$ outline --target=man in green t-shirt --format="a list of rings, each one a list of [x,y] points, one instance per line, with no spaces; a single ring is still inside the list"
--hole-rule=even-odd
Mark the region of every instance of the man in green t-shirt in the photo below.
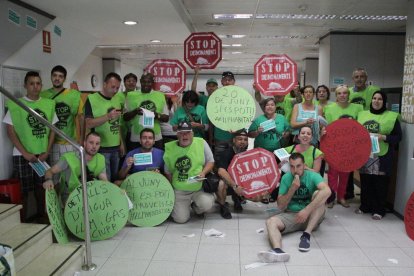
[[[59,122],[55,125],[68,136],[80,144],[82,135],[81,130],[81,123],[83,120],[83,104],[80,91],[64,87],[64,83],[67,75],[67,70],[61,65],[56,66],[51,69],[51,77],[52,87],[46,90],[42,91],[40,95],[42,98],[46,98],[54,100],[56,104],[55,112],[59,119]],[[50,154],[50,161],[51,165],[56,164],[60,158],[60,156],[66,152],[71,152],[74,150],[73,146],[57,134]]]
[[[324,218],[325,210],[325,203],[331,192],[328,185],[318,173],[309,170],[305,170],[303,154],[293,152],[289,158],[290,171],[283,176],[281,181],[277,203],[278,208],[285,211],[268,219],[266,223],[270,242],[273,248],[269,251],[262,251],[257,254],[261,261],[266,263],[283,261],[288,261],[290,256],[281,249],[281,235],[292,232],[300,231],[304,231],[300,239],[299,250],[305,252],[310,251],[310,236],[313,230],[318,227]]]

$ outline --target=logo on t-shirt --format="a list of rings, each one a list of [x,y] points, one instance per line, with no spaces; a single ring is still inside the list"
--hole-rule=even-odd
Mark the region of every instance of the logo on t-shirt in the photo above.
[[[362,125],[369,131],[367,132],[374,133],[379,133],[380,131],[380,125],[377,121],[373,120],[371,120],[366,122]]]
[[[178,181],[183,182],[183,181],[187,181],[189,177],[188,172],[190,169],[192,165],[191,159],[189,157],[185,156],[181,157],[176,160],[175,167],[178,172]]]
[[[112,133],[114,135],[119,133],[119,117],[117,118],[115,118],[108,121],[108,122],[110,125],[110,130]],[[109,113],[115,108],[113,107],[112,107],[107,110],[107,113]]]
[[[355,97],[357,98],[353,98],[351,101],[351,103],[357,104],[361,104],[365,109],[366,102],[364,98],[360,97]]]
[[[281,115],[285,116],[285,112],[284,108],[277,106],[276,109],[276,113]]]
[[[149,110],[153,112],[157,111],[156,110],[156,106],[155,103],[149,100],[148,100],[141,102],[141,103],[139,107],[142,108]]]
[[[55,125],[60,129],[62,129],[67,126],[68,122],[68,119],[71,114],[71,109],[69,105],[68,105],[64,102],[58,102],[60,103],[56,103],[56,109],[55,107],[57,117],[59,118],[59,122]]]
[[[44,138],[44,136],[46,133],[46,129],[45,125],[40,122],[34,117],[32,115],[28,114],[27,119],[27,121],[29,125],[32,129],[32,135],[39,139]],[[47,118],[44,112],[37,108],[33,110],[35,111],[41,116],[46,119],[48,119]]]
[[[343,114],[343,115],[339,117],[339,119],[346,118],[353,119],[353,117],[347,114]]]

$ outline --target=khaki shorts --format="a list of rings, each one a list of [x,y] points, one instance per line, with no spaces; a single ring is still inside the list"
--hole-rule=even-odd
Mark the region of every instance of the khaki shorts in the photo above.
[[[305,230],[308,224],[310,217],[304,222],[302,223],[296,223],[295,219],[296,219],[297,212],[293,212],[287,211],[280,214],[276,215],[282,222],[284,224],[285,228],[281,232],[284,234],[298,231],[302,231]],[[314,230],[316,230],[324,219],[325,211],[324,211],[323,215],[322,215],[317,224],[317,225]]]

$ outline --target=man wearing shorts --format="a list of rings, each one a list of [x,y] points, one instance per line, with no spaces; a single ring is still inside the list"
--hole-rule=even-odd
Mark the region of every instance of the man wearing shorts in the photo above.
[[[281,249],[281,235],[292,232],[303,231],[299,245],[299,251],[306,252],[310,250],[310,236],[313,230],[317,228],[324,218],[325,210],[325,203],[331,192],[328,185],[318,173],[304,169],[304,158],[302,154],[298,153],[292,153],[289,159],[290,167],[290,172],[286,173],[282,178],[279,190],[279,195],[277,201],[278,208],[285,211],[268,219],[266,223],[270,242],[273,249],[266,251],[259,252],[258,257],[263,262],[269,263],[289,260],[290,255]]]

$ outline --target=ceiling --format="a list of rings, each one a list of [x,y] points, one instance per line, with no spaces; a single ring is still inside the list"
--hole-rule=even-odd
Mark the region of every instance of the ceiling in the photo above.
[[[405,32],[406,20],[352,20],[340,19],[340,16],[351,15],[374,15],[407,16],[408,0],[258,0],[98,0],[72,0],[68,1],[50,0],[26,0],[24,1],[71,24],[99,38],[101,42],[93,53],[106,58],[117,58],[128,65],[143,67],[154,59],[161,58],[179,59],[186,65],[183,58],[183,41],[193,32],[214,32],[221,37],[223,46],[223,59],[215,69],[204,70],[204,73],[218,74],[227,69],[239,74],[251,74],[255,63],[264,54],[286,54],[296,61],[300,68],[302,60],[306,58],[318,58],[318,42],[320,38],[332,31],[365,32]],[[212,14],[253,14],[250,19],[214,19]],[[337,15],[332,19],[303,19],[303,15]],[[262,14],[280,14],[279,18],[256,18]],[[122,22],[126,20],[135,20],[139,23],[134,26],[126,26]],[[231,38],[230,35],[246,35],[242,38]],[[160,39],[161,43],[151,43],[151,39]],[[241,46],[224,46],[233,44],[241,44]]]

